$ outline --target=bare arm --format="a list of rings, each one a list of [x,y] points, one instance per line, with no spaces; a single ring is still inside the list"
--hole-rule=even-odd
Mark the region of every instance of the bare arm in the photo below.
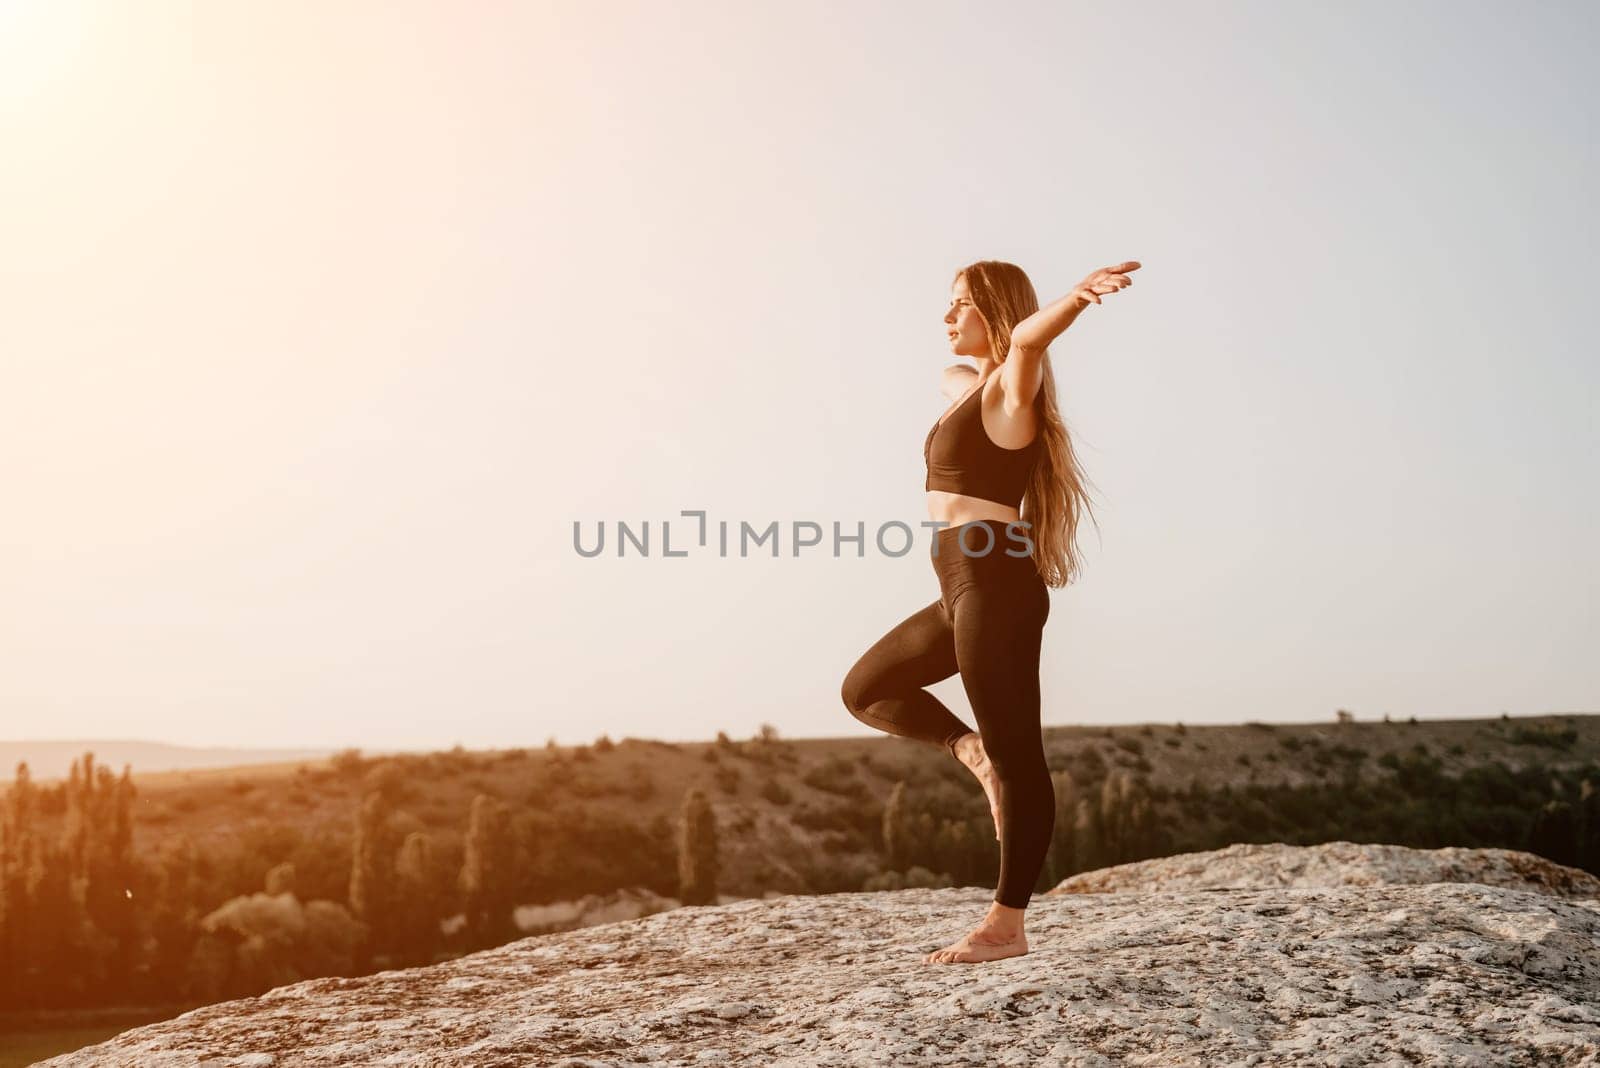
[[[1081,311],[1091,303],[1100,304],[1100,295],[1114,292],[1132,284],[1127,274],[1141,266],[1138,261],[1128,261],[1093,272],[1066,296],[1032,314],[1017,324],[1012,331],[1010,350],[1001,368],[1006,413],[1012,414],[1032,404],[1043,379],[1043,359],[1049,344],[1070,326]]]

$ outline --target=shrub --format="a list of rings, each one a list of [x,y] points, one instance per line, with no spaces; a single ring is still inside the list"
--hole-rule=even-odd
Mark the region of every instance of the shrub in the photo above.
[[[791,819],[799,826],[812,831],[843,831],[854,835],[859,829],[857,806],[842,801],[826,806],[802,804],[792,811]]]
[[[936,874],[924,867],[913,865],[904,874],[894,871],[884,871],[871,876],[863,882],[861,889],[866,892],[896,890],[911,888],[948,888],[954,885],[953,879],[947,874],[942,873]]]
[[[1097,747],[1082,747],[1069,752],[1067,763],[1074,779],[1086,783],[1095,782],[1103,778],[1109,767]]]
[[[625,790],[626,795],[637,801],[645,801],[656,795],[657,786],[654,777],[647,768],[636,765],[632,765],[629,770],[628,784]]]
[[[818,894],[852,891],[862,885],[872,862],[852,852],[824,849],[802,851],[791,858],[791,865],[802,880],[808,893]]]
[[[359,748],[352,747],[340,750],[330,758],[331,765],[340,775],[352,777],[363,769],[366,763]]]
[[[406,775],[400,763],[394,760],[386,760],[372,766],[364,778],[365,791],[380,793],[387,801],[397,802],[406,798],[410,793]]]
[[[832,794],[864,800],[867,795],[865,786],[856,774],[856,766],[841,756],[836,755],[829,758],[823,763],[811,769],[802,776],[802,781],[813,788]]]
[[[440,767],[452,774],[463,774],[480,766],[480,761],[470,752],[458,743],[449,750],[442,753],[435,754],[436,762]]]
[[[1148,772],[1152,770],[1152,764],[1141,754],[1137,755],[1119,756],[1117,763],[1118,767],[1131,768],[1141,772]]]
[[[767,800],[778,805],[789,805],[793,799],[792,793],[775,779],[766,779],[760,789],[760,795]]]
[[[630,783],[620,782],[611,778],[592,777],[587,774],[572,774],[562,785],[567,796],[585,799],[592,799],[610,796],[630,794],[635,787]]]
[[[1569,749],[1577,741],[1577,731],[1571,727],[1560,730],[1533,728],[1519,725],[1511,730],[1508,740],[1513,744],[1550,747],[1559,750]]]

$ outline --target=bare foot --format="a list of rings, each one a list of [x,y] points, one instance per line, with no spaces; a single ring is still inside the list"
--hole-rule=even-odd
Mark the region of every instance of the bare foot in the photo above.
[[[924,963],[972,963],[992,961],[1028,953],[1026,935],[1020,927],[1006,929],[995,925],[987,920],[949,946],[924,956]]]
[[[977,732],[970,732],[957,740],[954,747],[957,758],[972,771],[982,785],[988,799],[994,823],[996,840],[1000,839],[1000,816],[998,798],[998,779]]]

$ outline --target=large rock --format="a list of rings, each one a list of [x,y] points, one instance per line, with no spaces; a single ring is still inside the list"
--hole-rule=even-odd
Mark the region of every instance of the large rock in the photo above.
[[[301,982],[252,998],[212,1005],[46,1062],[50,1066],[281,1065],[787,1065],[1437,1064],[1442,1065],[1600,1064],[1600,899],[1572,896],[1594,880],[1524,854],[1493,850],[1417,851],[1331,842],[1320,847],[1236,847],[1092,873],[1115,892],[1056,892],[1036,897],[1029,910],[1030,954],[982,965],[924,965],[922,955],[957,938],[981,915],[992,895],[986,889],[926,889],[737,901],[532,938],[431,967]],[[1419,873],[1483,876],[1503,883],[1420,881]],[[1224,870],[1236,885],[1205,884]]]
[[[1503,849],[1449,847],[1427,850],[1394,845],[1334,841],[1313,846],[1294,846],[1281,843],[1232,845],[1220,850],[1175,855],[1085,872],[1062,881],[1050,893],[1094,893],[1188,889],[1357,886],[1465,882],[1544,892],[1564,898],[1600,899],[1600,878],[1529,853]]]

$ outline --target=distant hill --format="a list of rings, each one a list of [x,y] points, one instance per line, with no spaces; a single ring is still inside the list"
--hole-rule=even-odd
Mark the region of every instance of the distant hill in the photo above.
[[[127,739],[0,741],[0,783],[13,781],[18,762],[26,761],[35,782],[66,778],[73,762],[88,752],[93,753],[95,764],[107,766],[119,775],[124,764],[131,764],[135,774],[163,771],[209,768],[321,759],[337,751],[330,749],[201,748]]]

